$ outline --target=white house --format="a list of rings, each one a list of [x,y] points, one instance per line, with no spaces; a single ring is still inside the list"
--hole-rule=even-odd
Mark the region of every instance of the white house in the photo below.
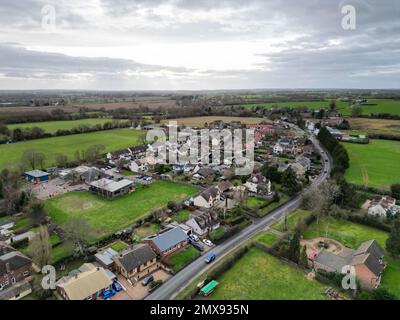
[[[207,211],[195,210],[191,215],[185,223],[188,226],[197,234],[201,236],[216,229],[220,226],[220,221],[217,214],[212,211]]]
[[[252,174],[250,178],[248,179],[244,185],[248,190],[249,192],[254,193],[262,193],[271,194],[271,181],[264,177],[261,173],[256,173],[258,174]]]
[[[201,192],[198,196],[194,198],[194,205],[198,207],[206,208],[210,208],[212,207],[220,201],[221,195],[221,194],[220,190],[216,187],[211,187]]]
[[[399,211],[400,213],[400,206],[396,206],[396,199],[393,198],[388,196],[375,196],[375,197],[366,201],[362,207],[363,208],[367,210],[368,210],[368,214],[375,216],[386,217],[388,213],[394,215],[396,215]]]
[[[146,172],[148,171],[148,167],[147,162],[145,159],[139,159],[137,160],[131,161],[129,165],[129,169],[133,172],[141,173]]]
[[[273,153],[276,154],[282,154],[284,150],[283,146],[279,143],[276,143],[273,148]]]

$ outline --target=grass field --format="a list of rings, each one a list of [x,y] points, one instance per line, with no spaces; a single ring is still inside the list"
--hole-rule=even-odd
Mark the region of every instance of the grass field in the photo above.
[[[365,118],[348,118],[349,124],[350,122],[351,129],[350,133],[369,134],[385,134],[400,135],[400,120],[373,119]]]
[[[359,144],[343,143],[349,153],[350,161],[350,168],[346,170],[345,177],[351,183],[370,186],[388,190],[391,184],[398,183],[400,182],[400,160],[400,141],[378,140],[371,140],[369,144],[365,145]]]
[[[288,230],[285,230],[285,219],[282,219],[271,226],[274,229],[282,232],[287,231],[293,231],[299,221],[307,217],[311,214],[309,211],[301,210],[297,210],[293,212],[287,217],[287,226]]]
[[[65,194],[47,201],[46,204],[49,214],[55,223],[62,225],[73,217],[85,219],[91,225],[95,232],[95,240],[111,234],[129,226],[135,221],[148,215],[152,209],[160,208],[167,205],[170,200],[180,201],[196,193],[197,189],[165,181],[158,181],[145,188],[141,188],[130,194],[111,200],[107,200],[91,193],[87,192],[73,192]]]
[[[387,113],[396,115],[400,115],[400,100],[380,99],[369,99],[368,104],[361,105],[363,111],[362,114],[368,115],[374,113]],[[272,108],[273,106],[284,107],[289,107],[293,108],[300,107],[306,107],[312,110],[329,107],[331,100],[326,100],[322,101],[315,101],[293,102],[262,103],[260,104],[250,104],[242,105],[248,108],[259,107],[268,108]],[[351,115],[351,108],[347,102],[336,100],[337,111],[344,115]]]
[[[314,223],[308,228],[304,234],[305,239],[312,239],[318,237],[327,237],[338,241],[350,248],[357,249],[362,242],[375,239],[384,250],[386,246],[385,244],[388,237],[388,233],[374,228],[358,224],[344,220],[339,220],[329,217],[322,217],[319,222],[319,224]],[[382,285],[386,287],[400,298],[400,288],[398,284],[400,283],[400,260],[396,260],[386,255],[385,259],[387,266],[383,274],[382,281]]]
[[[143,132],[126,128],[124,129],[119,129],[72,135],[67,136],[55,137],[34,140],[5,145],[6,144],[0,145],[0,170],[9,164],[14,164],[19,161],[26,150],[33,149],[42,152],[46,155],[46,165],[50,166],[54,164],[56,155],[61,153],[66,155],[72,160],[76,151],[79,150],[84,150],[91,146],[99,144],[106,146],[105,152],[112,151],[141,144],[141,138]]]
[[[323,293],[325,286],[313,280],[308,279],[302,271],[287,264],[257,248],[251,248],[248,252],[220,277],[216,280],[221,284],[209,298],[213,300],[239,300],[237,299],[250,300],[317,300],[328,299]]]
[[[120,240],[117,241],[109,245],[107,248],[110,248],[116,251],[117,252],[121,252],[128,248],[128,245]]]
[[[203,117],[193,117],[167,120],[163,122],[169,123],[167,122],[172,121],[177,121],[179,125],[183,125],[195,127],[204,127],[205,123],[210,123],[216,120],[221,120],[225,122],[237,121],[241,121],[244,124],[258,124],[262,122],[263,121],[270,122],[270,120],[261,118],[251,117],[240,117],[218,116],[205,116]]]
[[[191,246],[190,246],[185,249],[181,251],[177,252],[173,254],[169,257],[169,261],[173,264],[173,269],[176,273],[177,272],[183,268],[188,264],[200,256],[200,254],[198,250]]]
[[[271,247],[274,243],[274,242],[278,240],[278,236],[274,234],[267,231],[264,231],[260,233],[255,237],[255,240],[269,247]]]
[[[59,121],[38,122],[28,123],[10,124],[6,126],[10,129],[21,128],[21,129],[28,128],[37,127],[42,128],[45,132],[53,133],[60,129],[63,130],[67,130],[81,126],[94,126],[98,124],[103,124],[107,122],[111,122],[114,120],[110,118],[89,118],[87,119]]]
[[[158,224],[152,223],[154,224],[149,224],[147,225],[145,224],[136,229],[135,230],[135,234],[141,239],[142,239],[151,235],[155,234],[159,231],[159,227],[160,228]]]
[[[272,202],[267,206],[261,209],[257,210],[256,214],[260,217],[263,217],[267,215],[273,211],[275,209],[289,201],[289,197],[286,195],[281,195],[279,202]]]
[[[185,222],[189,217],[191,213],[189,210],[181,210],[172,217],[173,220],[179,223]]]

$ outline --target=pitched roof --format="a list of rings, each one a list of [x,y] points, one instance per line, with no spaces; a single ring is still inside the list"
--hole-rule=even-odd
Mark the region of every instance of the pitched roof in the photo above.
[[[219,190],[215,187],[211,187],[207,189],[206,189],[201,192],[199,196],[203,197],[206,201],[209,201],[210,198],[214,198],[218,196],[219,192]]]
[[[10,264],[9,265],[10,270],[16,270],[23,267],[31,264],[31,259],[30,259],[21,253],[17,251],[12,251],[0,256],[0,275],[2,275],[7,273],[6,264]]]
[[[113,263],[113,262],[112,258],[118,255],[118,252],[114,250],[111,248],[107,248],[107,249],[97,253],[95,256],[98,260],[106,266],[107,266]]]
[[[76,275],[66,279],[64,278],[62,282],[57,282],[57,286],[63,288],[70,300],[83,300],[92,295],[108,287],[112,284],[112,281],[107,274],[103,268],[97,268],[93,265],[93,267],[86,271],[78,273]]]
[[[220,191],[223,192],[227,191],[228,190],[232,187],[232,184],[228,181],[223,181],[219,182],[217,186]]]
[[[119,262],[122,266],[127,272],[131,272],[139,266],[149,261],[153,260],[156,256],[155,252],[151,249],[149,245],[145,244],[138,244],[131,248],[124,251],[118,255],[114,257],[114,260]]]
[[[105,190],[110,192],[114,192],[128,186],[133,185],[133,181],[125,179],[123,179],[117,182],[106,178],[102,178],[102,179],[90,183],[91,186]]]
[[[315,255],[314,261],[330,268],[336,271],[337,272],[342,272],[342,268],[346,265],[348,264],[348,259],[345,258],[347,257],[342,257],[338,255],[325,250],[322,250],[316,257]]]
[[[165,231],[157,235],[146,238],[146,240],[152,241],[159,249],[162,252],[167,250],[182,242],[187,240],[188,238],[187,234],[180,228],[179,227],[175,227],[175,228],[168,230]]]

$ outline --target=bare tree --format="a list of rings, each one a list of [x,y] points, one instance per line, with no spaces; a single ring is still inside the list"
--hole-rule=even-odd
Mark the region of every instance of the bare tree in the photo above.
[[[36,236],[32,239],[29,245],[29,251],[32,257],[34,263],[41,268],[49,263],[50,256],[51,252],[51,245],[49,240],[49,236],[48,229],[46,225],[41,225]]]
[[[63,154],[57,154],[56,157],[56,162],[57,166],[62,168],[66,167],[66,166],[68,163],[68,156]]]
[[[44,166],[44,162],[45,164],[46,157],[44,154],[33,149],[29,149],[24,152],[21,159],[23,163],[25,163],[32,169],[36,169],[39,165],[42,169]]]
[[[79,218],[72,218],[64,224],[63,229],[65,233],[65,237],[67,241],[71,242],[77,252],[82,255],[86,253],[86,249],[88,242],[93,234],[93,230],[87,221],[83,219]]]

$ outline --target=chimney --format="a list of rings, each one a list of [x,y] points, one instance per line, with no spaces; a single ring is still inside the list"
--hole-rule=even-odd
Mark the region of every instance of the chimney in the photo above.
[[[7,273],[11,273],[10,264],[11,263],[7,262],[5,264],[6,271]]]

